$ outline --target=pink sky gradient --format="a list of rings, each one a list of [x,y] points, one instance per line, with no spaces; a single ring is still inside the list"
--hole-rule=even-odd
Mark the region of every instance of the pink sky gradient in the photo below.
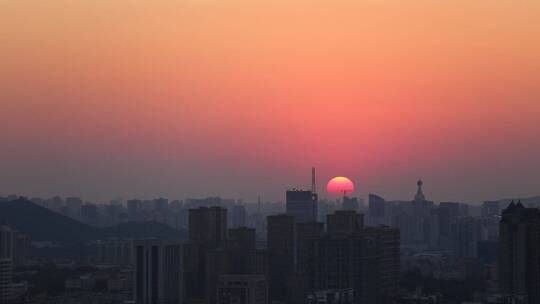
[[[321,187],[332,177],[341,175],[353,178],[362,197],[371,190],[389,198],[413,198],[417,178],[425,179],[425,193],[430,199],[474,201],[504,197],[522,197],[540,193],[540,1],[330,1],[249,1],[245,0],[127,1],[32,1],[14,0],[0,2],[0,137],[2,141],[0,194],[18,193],[31,196],[74,195],[94,200],[163,196],[178,198],[217,195],[254,200],[259,194],[268,199],[283,199],[286,187],[309,187],[311,166],[317,166]]]

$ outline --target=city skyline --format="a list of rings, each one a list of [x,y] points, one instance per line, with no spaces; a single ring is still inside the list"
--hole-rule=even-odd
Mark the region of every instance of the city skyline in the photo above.
[[[283,188],[296,187],[308,189],[310,183],[306,173],[312,165],[319,170],[319,188],[333,176],[347,176],[354,180],[364,198],[370,191],[391,199],[410,198],[417,178],[426,181],[426,195],[434,200],[475,202],[503,198],[515,198],[539,195],[540,176],[540,136],[537,119],[540,114],[540,24],[536,19],[540,6],[536,1],[475,3],[468,1],[418,2],[340,1],[274,1],[264,4],[251,1],[199,1],[77,2],[60,0],[43,2],[5,1],[0,5],[0,42],[2,49],[0,88],[2,154],[0,184],[0,194],[19,193],[30,196],[79,196],[96,202],[118,197],[201,197],[212,195],[255,201],[258,195],[270,201],[283,200]]]

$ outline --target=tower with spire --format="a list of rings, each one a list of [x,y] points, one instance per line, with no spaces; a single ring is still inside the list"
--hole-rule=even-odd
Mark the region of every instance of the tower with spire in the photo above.
[[[426,201],[425,196],[422,189],[423,183],[423,181],[422,180],[418,180],[417,184],[418,188],[417,192],[415,196],[415,201]]]

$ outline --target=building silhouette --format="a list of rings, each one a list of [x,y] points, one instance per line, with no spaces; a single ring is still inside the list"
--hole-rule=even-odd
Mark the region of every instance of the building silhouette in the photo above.
[[[215,206],[210,207],[202,207],[195,209],[189,209],[189,240],[196,243],[203,245],[209,249],[213,249],[224,246],[227,238],[227,209]]]
[[[500,223],[499,248],[499,287],[501,293],[518,301],[523,301],[523,303],[540,303],[540,210],[535,208],[526,208],[519,202],[516,204],[512,201],[509,206],[503,211]]]
[[[388,221],[389,213],[386,209],[387,201],[383,198],[375,194],[370,193],[368,200],[368,220],[370,225],[375,225],[386,224]]]
[[[308,222],[316,222],[318,213],[317,208],[317,204],[318,198],[317,194],[311,191],[292,189],[286,192],[286,214],[294,217],[295,222],[299,223]]]
[[[366,227],[362,230],[365,236],[375,241],[376,249],[376,256],[375,260],[376,266],[375,276],[371,279],[377,282],[375,289],[377,290],[376,303],[392,303],[397,298],[399,290],[400,266],[400,233],[398,229],[393,228],[386,226],[379,226],[375,227]]]
[[[329,234],[348,233],[361,232],[364,226],[364,215],[355,211],[349,210],[339,210],[327,215],[327,231]]]
[[[262,275],[245,275],[233,274],[231,275],[224,275],[220,276],[217,291],[217,304],[268,304],[268,287],[266,278]]]
[[[6,304],[11,302],[12,298],[12,284],[13,266],[13,262],[11,258],[0,258],[0,304]]]
[[[294,272],[295,264],[295,218],[290,215],[280,214],[282,215],[273,215],[267,217],[267,239],[268,261],[269,288],[271,300],[282,301],[286,300],[288,291],[287,278]]]
[[[183,298],[182,257],[182,243],[175,241],[164,241],[152,239],[135,241],[134,245],[135,257],[134,280],[134,299],[136,304],[165,304],[182,303]]]

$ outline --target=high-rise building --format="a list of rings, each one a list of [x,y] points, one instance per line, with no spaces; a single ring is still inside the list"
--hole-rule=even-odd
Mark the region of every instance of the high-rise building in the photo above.
[[[30,239],[25,235],[17,231],[6,225],[0,225],[0,258],[8,259],[12,259],[13,265],[16,266],[25,265],[27,261],[29,255],[30,247]]]
[[[317,222],[307,222],[305,223],[297,223],[295,232],[296,236],[295,243],[295,272],[287,278],[288,289],[287,302],[293,304],[305,304],[308,295],[311,290],[310,287],[310,283],[309,268],[312,263],[314,242],[324,235],[324,224]]]
[[[11,302],[12,298],[12,272],[13,264],[12,259],[8,258],[0,258],[0,304],[7,304]]]
[[[217,304],[268,304],[268,290],[267,281],[265,277],[261,275],[220,275],[217,291]]]
[[[398,229],[393,228],[386,226],[380,226],[376,227],[366,227],[364,230],[364,235],[369,238],[375,241],[376,249],[376,256],[375,260],[376,266],[375,276],[371,279],[377,282],[376,290],[377,290],[377,303],[382,303],[386,304],[394,302],[398,295],[399,289],[400,267],[400,233]]]
[[[286,192],[286,214],[294,217],[294,218],[297,223],[308,222],[316,222],[318,213],[317,210],[317,204],[318,198],[317,194],[311,191],[292,189]]]
[[[133,265],[133,242],[130,240],[107,240],[97,242],[97,261],[100,263],[123,266]]]
[[[46,208],[58,213],[62,213],[62,210],[64,206],[64,202],[62,198],[57,196],[54,197],[46,200],[45,203]]]
[[[14,266],[22,266],[27,264],[30,254],[31,242],[29,237],[19,232],[15,231],[13,238],[13,262]]]
[[[453,226],[453,245],[454,253],[457,257],[476,258],[478,255],[478,244],[481,240],[482,224],[481,220],[477,218],[471,217],[458,217]]]
[[[161,240],[142,240],[134,242],[135,260],[134,283],[134,298],[136,304],[165,304],[182,303],[183,299],[182,268],[182,243],[174,241],[162,241]]]
[[[256,246],[256,233],[255,229],[243,227],[241,228],[237,228],[229,229],[229,233],[227,243],[227,253],[229,254],[230,264],[230,274],[251,274],[255,272]]]
[[[484,203],[483,201],[481,212],[483,217],[487,217],[498,216],[500,215],[500,205],[498,201],[485,201]]]
[[[131,220],[138,219],[142,216],[141,211],[142,213],[142,202],[141,200],[133,199],[127,201],[127,205],[128,215]]]
[[[201,207],[194,209],[189,209],[189,235],[190,243],[185,245],[185,254],[184,252],[186,285],[185,291],[187,300],[204,300],[208,303],[214,304],[216,300],[216,287],[219,275],[228,273],[229,267],[229,262],[227,248],[227,209],[216,206],[211,207]]]
[[[7,259],[13,259],[14,243],[14,237],[15,231],[13,230],[8,226],[4,225],[0,225],[0,258]]]
[[[364,226],[364,215],[356,212],[356,211],[343,210],[339,210],[334,212],[334,214],[327,214],[327,231],[329,234],[344,233],[348,233],[361,232]]]
[[[81,219],[81,208],[83,204],[83,200],[77,197],[68,197],[66,200],[66,215],[72,218],[80,221]]]
[[[350,288],[354,289],[356,304],[369,304],[376,303],[377,295],[377,279],[375,281],[377,265],[376,261],[377,247],[372,239],[364,237],[362,233],[352,233],[348,234],[329,234],[318,239],[314,242],[313,257],[311,260],[310,270],[311,286],[308,287],[314,291],[334,289],[345,289]]]
[[[87,203],[81,207],[81,217],[83,222],[92,225],[97,226],[99,223],[99,215],[98,208],[95,204]]]
[[[540,303],[540,209],[526,208],[519,202],[516,205],[513,201],[502,213],[502,218],[500,222],[499,247],[499,281],[500,293],[528,304]]]
[[[206,288],[206,249],[200,244],[193,242],[187,242],[183,247],[183,258],[182,262],[183,270],[184,292],[184,298],[186,303],[199,302],[203,300],[207,295]]]
[[[307,303],[310,304],[355,304],[354,297],[354,289],[350,288],[345,289],[340,289],[320,290],[309,294]]]
[[[360,206],[359,201],[357,197],[352,197],[344,196],[343,198],[342,205],[342,209],[345,210],[358,211],[360,210]]]
[[[374,225],[383,224],[385,221],[385,214],[386,216],[385,207],[386,203],[385,199],[377,195],[369,193],[369,198],[368,205],[369,211],[369,216],[370,224]]]
[[[211,249],[212,249],[224,246],[227,238],[227,210],[223,208],[214,206],[215,207],[202,207],[195,209],[189,209],[189,240],[201,244]]]
[[[165,198],[158,198],[153,200],[154,206],[154,211],[162,213],[168,211],[169,204],[169,200]]]
[[[232,207],[231,216],[231,227],[234,228],[245,227],[246,225],[247,212],[245,206],[243,205],[235,205]]]
[[[324,224],[317,222],[311,222],[307,223],[296,223],[296,258],[296,263],[295,271],[300,274],[304,274],[308,271],[309,261],[311,257],[311,253],[313,249],[313,242],[324,234]]]
[[[271,300],[285,301],[288,289],[287,282],[288,276],[292,274],[294,270],[295,261],[295,220],[293,216],[287,215],[273,215],[267,217],[267,239],[269,271],[269,287]]]

